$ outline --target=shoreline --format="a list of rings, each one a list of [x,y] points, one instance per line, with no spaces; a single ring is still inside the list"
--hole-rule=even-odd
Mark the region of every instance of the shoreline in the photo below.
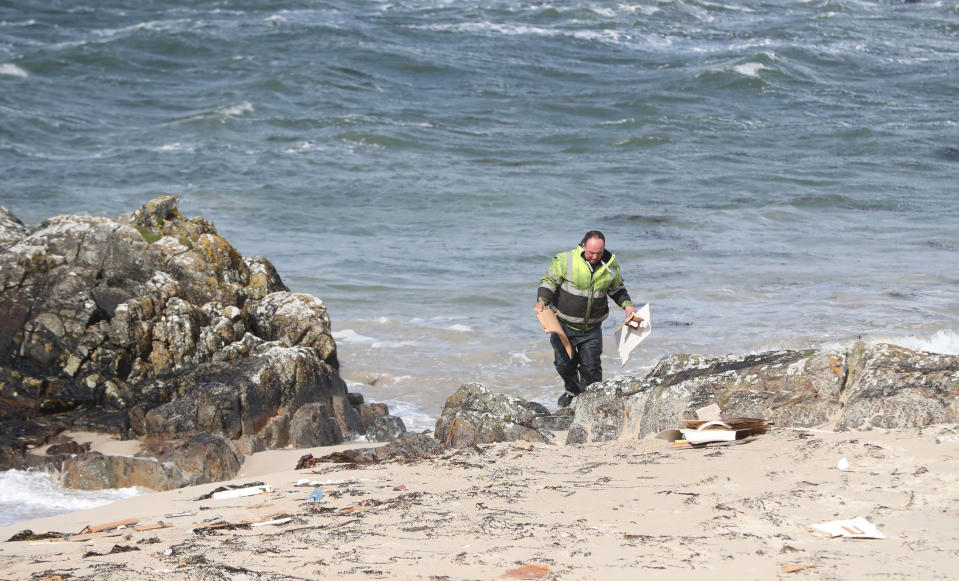
[[[299,455],[360,447],[355,443],[311,449],[266,451],[250,457],[235,485],[259,480],[275,488],[273,495],[217,500],[197,500],[217,488],[215,483],[128,498],[103,507],[0,527],[3,542],[20,531],[78,533],[87,526],[138,517],[140,525],[173,524],[168,528],[145,531],[124,530],[79,542],[22,541],[0,543],[0,560],[8,579],[55,576],[106,579],[186,579],[228,567],[233,578],[313,578],[496,579],[528,564],[525,578],[658,578],[707,573],[714,579],[767,579],[784,575],[783,566],[812,566],[795,573],[825,579],[876,576],[950,578],[959,543],[954,523],[959,513],[959,500],[954,493],[959,476],[958,440],[938,437],[957,428],[941,424],[925,428],[859,432],[774,428],[747,444],[679,450],[655,438],[574,445],[507,442],[447,451],[430,460],[365,465],[322,464],[314,471],[293,469]],[[865,517],[888,537],[880,540],[825,538],[808,528],[812,523]],[[243,522],[290,514],[287,524],[193,531],[202,524]],[[306,499],[314,487],[293,486],[303,478],[319,482],[325,496],[315,504]],[[842,457],[850,463],[848,471],[836,468]],[[192,516],[168,517],[180,512],[196,512]]]

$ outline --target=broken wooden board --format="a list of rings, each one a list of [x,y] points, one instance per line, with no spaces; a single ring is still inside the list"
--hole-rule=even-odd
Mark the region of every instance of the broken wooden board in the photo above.
[[[718,420],[711,420],[687,419],[681,420],[685,428],[692,429],[722,429],[745,430],[752,430],[757,433],[765,430],[772,422],[758,418],[734,417],[736,418],[725,418]]]
[[[569,357],[572,358],[573,354],[571,344],[562,327],[554,311],[550,308],[546,308],[536,313],[538,319],[545,333],[558,335],[564,346]]]

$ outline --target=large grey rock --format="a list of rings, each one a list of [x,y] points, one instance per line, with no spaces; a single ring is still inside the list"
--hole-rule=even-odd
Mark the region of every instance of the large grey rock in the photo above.
[[[293,446],[297,448],[305,448],[338,444],[343,442],[344,438],[336,421],[330,415],[330,410],[326,404],[318,403],[310,403],[300,407],[292,417],[290,427],[290,439]]]
[[[402,435],[407,431],[404,423],[401,418],[390,415],[388,405],[381,403],[366,404],[361,393],[351,393],[347,395],[354,408],[359,413],[365,428],[367,440],[374,442],[388,442]]]
[[[136,486],[160,491],[192,485],[232,479],[238,472],[244,458],[236,454],[225,438],[206,434],[197,434],[180,444],[163,451],[156,457],[105,455],[98,452],[83,453],[63,462],[62,481],[66,487],[90,490]]]
[[[324,361],[336,367],[335,344],[331,331],[329,315],[323,301],[310,295],[285,293],[273,293],[252,304],[248,309],[252,331],[258,336],[268,341],[276,341],[289,346],[302,346],[311,349]]]
[[[915,427],[938,423],[953,423],[959,421],[959,357],[955,356],[916,351],[889,344],[880,344],[870,347],[859,342],[849,354],[849,377],[842,397],[843,405],[837,424],[839,430],[885,428]]]
[[[173,437],[177,434],[201,431],[223,434],[235,439],[246,436],[260,436],[266,448],[281,447],[287,442],[295,446],[327,445],[366,433],[360,415],[348,402],[346,385],[330,366],[305,347],[285,347],[275,342],[264,342],[248,334],[242,345],[243,355],[230,358],[225,356],[194,371],[184,374],[165,384],[157,382],[157,387],[164,385],[162,391],[174,392],[176,399],[156,406],[145,414],[143,426],[133,428],[140,434]],[[285,424],[275,422],[277,416],[295,417],[302,406],[320,404],[324,410],[323,415],[305,410],[296,421],[297,436],[292,435],[293,425],[286,426],[289,431],[283,434]],[[320,439],[303,439],[306,418],[312,418],[318,422],[313,428]]]
[[[959,417],[959,357],[920,353],[889,345],[866,346],[860,343],[848,352],[831,350],[781,351],[707,358],[696,355],[674,355],[665,358],[645,377],[623,375],[592,385],[586,393],[578,397],[573,422],[566,439],[570,443],[648,436],[678,426],[682,419],[695,418],[697,409],[716,403],[724,417],[759,417],[781,426],[809,427],[835,425],[837,429],[868,429],[872,427],[914,427],[936,422],[953,422]]]
[[[368,440],[374,442],[388,442],[398,438],[407,432],[405,425],[401,418],[388,415],[386,416],[377,416],[370,425],[366,426],[366,435]]]
[[[642,437],[675,427],[682,418],[694,418],[696,409],[715,403],[727,417],[760,417],[784,425],[811,426],[826,423],[838,408],[840,391],[845,373],[845,357],[842,353],[810,350],[769,352],[753,355],[730,355],[709,359],[696,355],[675,355],[664,358],[646,377],[619,376],[592,386],[577,402],[573,424],[583,427],[572,432],[575,439],[604,440],[627,437]]]
[[[459,448],[477,444],[502,441],[525,440],[539,442],[548,442],[552,434],[542,429],[534,427],[534,421],[537,416],[548,415],[548,410],[542,405],[504,394],[491,392],[481,383],[464,384],[447,400],[441,416],[437,422],[434,435],[437,440],[453,447]]]

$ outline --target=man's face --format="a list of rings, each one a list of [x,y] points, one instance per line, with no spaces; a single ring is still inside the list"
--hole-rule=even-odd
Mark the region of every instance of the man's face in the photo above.
[[[596,265],[600,260],[603,254],[605,247],[605,243],[602,239],[596,238],[592,238],[587,241],[584,246],[584,258],[591,264]]]

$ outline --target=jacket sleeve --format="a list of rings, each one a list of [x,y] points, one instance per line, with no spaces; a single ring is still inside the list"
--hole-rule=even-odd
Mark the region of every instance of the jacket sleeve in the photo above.
[[[538,301],[543,302],[548,305],[554,304],[555,295],[559,287],[565,279],[565,260],[562,253],[554,256],[549,267],[540,282],[537,293]]]
[[[613,301],[622,308],[633,305],[632,301],[622,279],[618,263],[614,263],[613,276],[608,292],[608,294]]]

